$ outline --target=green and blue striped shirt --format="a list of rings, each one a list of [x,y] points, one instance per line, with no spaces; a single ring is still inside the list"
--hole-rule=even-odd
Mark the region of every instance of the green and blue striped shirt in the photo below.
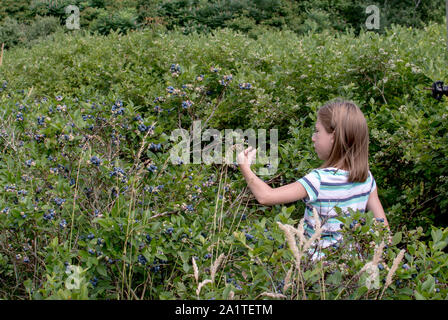
[[[303,185],[309,195],[303,200],[306,204],[305,215],[305,236],[310,237],[314,232],[314,227],[313,208],[315,208],[319,214],[323,230],[320,243],[321,247],[325,248],[341,240],[342,236],[339,232],[341,222],[336,219],[337,213],[334,208],[339,207],[344,212],[348,213],[348,208],[365,212],[368,199],[370,194],[376,187],[375,180],[369,169],[368,178],[363,182],[348,182],[349,173],[350,172],[332,167],[315,169],[297,181]]]

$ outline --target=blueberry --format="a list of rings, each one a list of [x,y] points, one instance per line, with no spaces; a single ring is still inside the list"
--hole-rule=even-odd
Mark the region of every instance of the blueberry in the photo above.
[[[47,213],[44,213],[43,218],[46,220],[50,220],[54,219],[55,211],[53,209],[49,209]]]
[[[239,83],[239,88],[245,90],[250,90],[252,86],[250,83],[241,83],[240,85]]]
[[[64,204],[66,200],[62,198],[58,198],[58,197],[54,199],[54,201],[57,205],[62,206],[63,202]]]
[[[139,124],[141,125],[138,125],[138,130],[141,132],[145,132],[149,129],[148,128],[146,125],[142,124]]]
[[[59,223],[60,228],[65,228],[67,225],[67,223],[65,219],[61,219],[63,220]]]
[[[96,286],[98,281],[97,277],[95,277],[92,279],[88,281],[95,287]]]
[[[159,151],[161,148],[161,143],[156,144],[152,143],[151,143],[149,147],[150,150],[155,151]]]
[[[140,254],[138,257],[138,262],[143,265],[146,265],[147,261],[147,260],[144,256]]]
[[[95,156],[93,156],[92,158],[91,156],[90,162],[94,165],[99,166],[101,162],[101,160]]]
[[[45,124],[45,117],[43,116],[39,116],[41,117],[37,117],[37,118],[38,125],[42,125],[41,126]]]
[[[158,265],[156,265],[152,267],[151,270],[151,271],[156,272],[158,272],[160,270],[160,266]]]
[[[157,170],[157,166],[151,164],[151,166],[150,164],[147,168],[148,171],[155,172]]]
[[[183,101],[182,104],[182,108],[187,109],[193,105],[193,102],[189,100],[185,101]]]

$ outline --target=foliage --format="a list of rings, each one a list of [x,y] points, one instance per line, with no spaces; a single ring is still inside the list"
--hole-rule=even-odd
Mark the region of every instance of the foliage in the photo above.
[[[20,24],[15,19],[9,18],[5,19],[3,24],[0,27],[0,42],[4,44],[6,49],[16,45],[31,46],[43,38],[57,31],[62,29],[57,18],[51,16],[43,17],[39,16],[29,24]]]
[[[64,11],[68,5],[76,5],[80,11],[80,24],[84,31],[106,35],[112,30],[118,30],[123,33],[136,29],[151,28],[165,28],[169,30],[180,29],[184,34],[196,33],[209,33],[222,28],[227,28],[246,33],[255,40],[259,33],[267,29],[290,30],[300,35],[310,32],[321,32],[325,30],[334,33],[352,30],[357,35],[366,28],[365,23],[368,16],[365,9],[371,5],[376,5],[380,10],[380,33],[394,25],[399,25],[420,28],[431,22],[444,22],[444,7],[436,0],[424,1],[410,0],[393,2],[382,0],[375,1],[365,0],[361,1],[335,0],[302,1],[280,0],[237,0],[214,1],[194,0],[159,0],[155,1],[133,0],[122,1],[112,0],[4,0],[5,4],[0,9],[0,24],[10,25],[6,18],[12,18],[19,22],[17,33],[20,33],[20,29],[32,23],[36,16],[50,16],[59,19],[61,25],[65,25],[68,16]]]
[[[357,38],[351,33],[333,35],[329,32],[299,36],[290,31],[261,32],[256,40],[227,28],[213,35],[170,33],[148,30],[124,35],[115,30],[106,37],[76,31],[70,34],[60,31],[29,49],[15,48],[5,51],[0,76],[1,129],[0,136],[0,297],[4,298],[59,299],[195,299],[226,298],[257,299],[270,292],[294,299],[443,299],[447,298],[446,249],[448,232],[443,216],[447,209],[446,150],[446,101],[436,102],[423,87],[429,86],[434,78],[446,79],[444,25],[431,24],[422,31],[395,26],[383,35],[361,31]],[[291,269],[295,259],[277,222],[295,226],[303,215],[304,205],[266,207],[258,205],[245,187],[246,183],[234,165],[176,164],[169,161],[170,150],[176,142],[169,137],[175,128],[191,129],[192,121],[200,119],[221,132],[228,128],[278,128],[280,165],[275,176],[264,177],[273,188],[292,182],[320,164],[314,153],[310,137],[318,106],[339,95],[356,101],[367,116],[371,135],[371,166],[392,230],[390,243],[388,232],[372,219],[371,213],[339,216],[344,227],[344,241],[339,248],[324,249],[327,258],[313,262],[313,252],[303,254],[302,269]],[[386,244],[378,271],[380,283],[370,286],[367,276],[361,272],[383,240]],[[406,251],[389,285],[384,281],[401,249]],[[212,281],[198,290],[199,283],[208,279]],[[290,269],[292,282],[284,281]]]
[[[92,23],[91,28],[93,32],[97,31],[99,33],[105,35],[110,34],[111,30],[115,31],[117,30],[122,33],[126,33],[127,31],[132,30],[137,28],[137,18],[135,9],[124,9],[119,11],[112,14],[105,10],[100,12],[97,19]]]

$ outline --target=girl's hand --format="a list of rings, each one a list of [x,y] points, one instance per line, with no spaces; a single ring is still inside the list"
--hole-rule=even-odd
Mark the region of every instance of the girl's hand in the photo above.
[[[252,146],[249,146],[248,148],[240,152],[237,156],[237,161],[240,166],[244,165],[248,165],[249,166],[253,163],[256,158],[256,155],[257,149],[253,149]]]

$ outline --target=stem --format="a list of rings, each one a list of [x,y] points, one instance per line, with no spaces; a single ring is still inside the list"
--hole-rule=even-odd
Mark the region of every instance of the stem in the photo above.
[[[79,175],[81,163],[82,157],[83,159],[84,151],[79,160],[78,165],[77,175],[75,185],[75,190],[73,200],[73,206],[71,218],[70,236],[69,245],[69,252],[71,251],[72,247],[71,248],[72,236],[74,220],[74,215],[76,200],[78,187]]]

